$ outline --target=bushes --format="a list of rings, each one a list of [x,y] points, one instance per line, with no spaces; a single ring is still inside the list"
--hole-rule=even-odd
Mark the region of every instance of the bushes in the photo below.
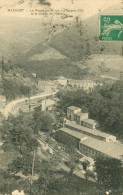
[[[22,95],[26,96],[30,96],[29,95],[31,91],[31,88],[29,86],[25,86],[25,85],[19,83],[12,79],[4,79],[3,82],[3,86],[4,92],[3,92],[7,100],[11,100],[17,98],[17,97],[21,97]]]

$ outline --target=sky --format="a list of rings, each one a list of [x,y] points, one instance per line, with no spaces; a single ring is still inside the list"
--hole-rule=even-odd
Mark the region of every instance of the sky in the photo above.
[[[78,14],[83,15],[84,18],[86,18],[98,13],[99,9],[101,9],[101,11],[117,4],[121,5],[121,7],[119,6],[120,9],[122,6],[122,0],[47,0],[48,1],[51,3],[51,8],[53,9],[57,9],[62,10],[63,8],[66,9],[76,10],[80,9],[77,13],[73,13],[69,12],[71,14]],[[0,2],[0,6],[1,10],[0,11],[0,15],[17,15],[21,17],[26,17],[24,16],[32,17],[30,14],[30,9],[41,9],[44,7],[38,4],[38,0],[22,0],[25,2],[21,4],[17,3],[20,1],[18,0],[1,0]],[[22,13],[18,12],[12,13],[14,12],[8,13],[8,9],[20,9],[24,9],[24,12]],[[31,1],[33,2],[32,5],[32,7],[30,3]],[[85,12],[81,12],[81,9],[85,10],[83,11]],[[42,17],[40,16],[32,16],[35,17]],[[121,9],[120,12],[122,11],[123,13],[123,9]],[[73,1],[73,3],[71,2]]]

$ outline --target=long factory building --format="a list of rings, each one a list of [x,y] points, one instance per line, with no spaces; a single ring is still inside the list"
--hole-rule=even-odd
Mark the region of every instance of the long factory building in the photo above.
[[[112,158],[121,159],[123,162],[123,144],[117,142],[116,137],[114,136],[96,129],[97,123],[93,120],[88,118],[88,113],[82,113],[80,108],[73,106],[67,108],[67,122],[63,125],[65,126],[58,131],[57,131],[55,136],[57,140],[61,142],[66,145],[73,146],[79,150],[80,152],[86,156],[93,158],[93,159],[99,156],[107,156]]]

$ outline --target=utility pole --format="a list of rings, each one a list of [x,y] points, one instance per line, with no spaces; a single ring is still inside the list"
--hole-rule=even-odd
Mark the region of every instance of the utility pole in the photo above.
[[[121,70],[120,73],[120,80],[123,80],[123,72]]]
[[[2,65],[2,67],[1,78],[4,79],[4,69],[5,71],[4,60],[5,59],[2,55],[2,61],[1,59]]]
[[[31,181],[31,185],[32,185],[34,173],[34,169],[35,161],[35,151],[34,149],[33,156],[32,169]]]
[[[28,103],[29,107],[29,111],[31,108],[30,97],[31,95],[29,90],[27,97],[28,97],[28,101],[29,105]]]

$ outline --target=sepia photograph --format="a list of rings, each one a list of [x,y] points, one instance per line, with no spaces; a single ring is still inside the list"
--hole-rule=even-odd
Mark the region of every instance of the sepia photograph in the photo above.
[[[0,3],[0,195],[123,195],[123,0],[32,0],[1,0]]]

